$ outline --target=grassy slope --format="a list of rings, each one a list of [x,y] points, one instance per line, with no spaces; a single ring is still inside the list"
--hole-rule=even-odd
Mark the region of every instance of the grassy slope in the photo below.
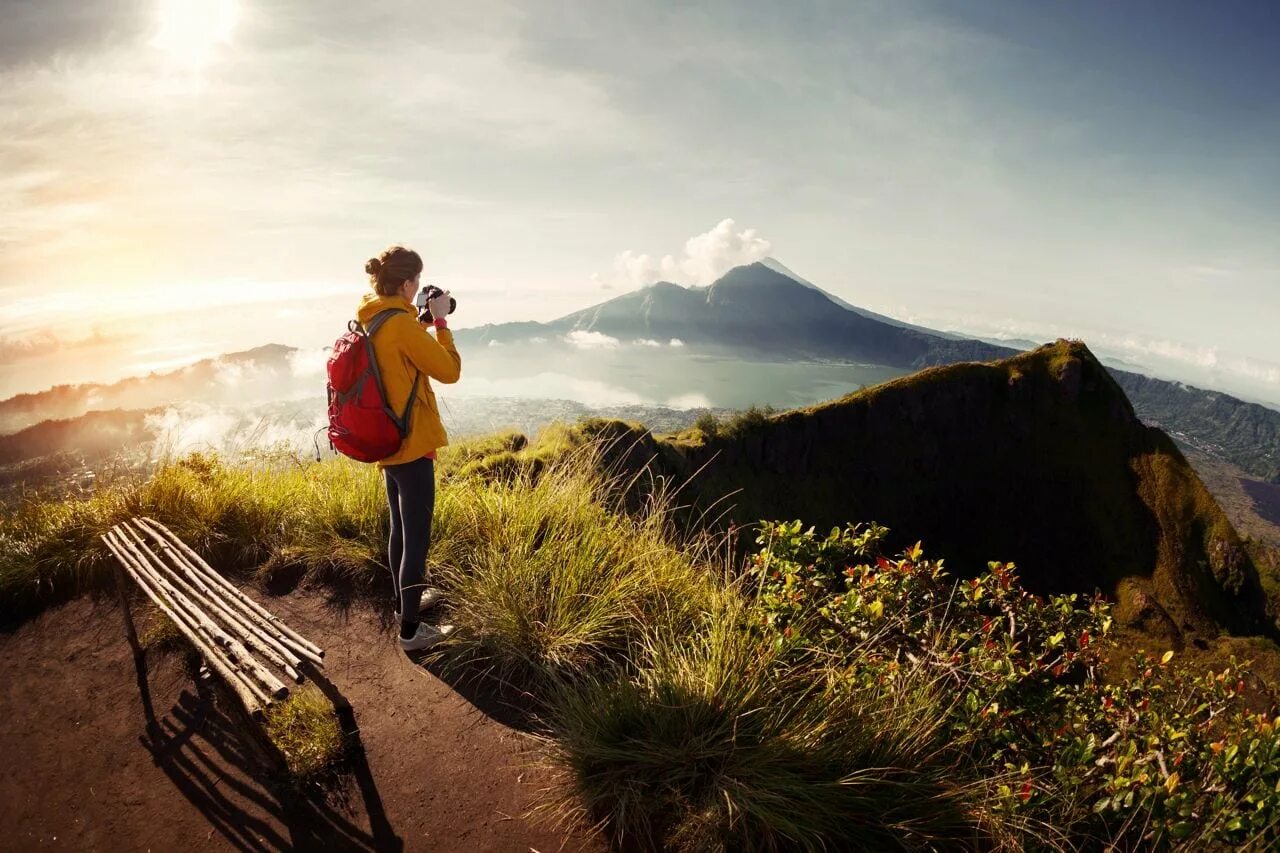
[[[1270,632],[1257,571],[1231,525],[1173,443],[1160,431],[1142,426],[1119,387],[1082,343],[1060,342],[1001,362],[960,364],[932,369],[819,405],[769,417],[731,437],[710,437],[695,429],[660,441],[652,450],[680,477],[699,470],[691,485],[702,507],[733,493],[712,514],[734,503],[728,517],[744,525],[761,518],[800,517],[824,529],[858,518],[874,518],[897,531],[925,539],[962,574],[975,572],[994,557],[1019,563],[1027,585],[1037,592],[1100,589],[1120,596],[1122,619],[1166,637]]]
[[[557,808],[589,822],[603,818],[628,840],[699,850],[836,845],[850,836],[879,839],[878,846],[974,848],[1044,846],[991,816],[989,787],[1008,782],[998,768],[978,765],[935,727],[954,697],[927,684],[855,690],[839,672],[790,668],[750,628],[753,618],[727,578],[724,542],[678,536],[662,479],[648,501],[631,489],[633,514],[617,512],[618,482],[600,481],[590,439],[617,438],[611,457],[627,472],[657,453],[660,468],[688,463],[704,445],[691,436],[659,443],[631,424],[591,421],[548,429],[532,444],[514,434],[453,446],[442,456],[431,565],[451,593],[459,632],[445,650],[450,660],[494,670],[528,689],[547,722],[554,756],[570,781]],[[197,455],[165,467],[147,482],[121,482],[88,501],[32,505],[0,524],[0,590],[7,615],[101,583],[107,576],[96,534],[121,516],[143,512],[165,521],[224,568],[270,578],[292,575],[386,594],[381,551],[386,529],[381,483],[373,469],[339,460],[313,465],[282,458],[235,464]],[[1177,560],[1222,532],[1175,452],[1142,430],[1156,444],[1124,457],[1121,473],[1105,471],[1115,438],[1088,434],[1091,417],[1133,427],[1124,406],[1099,407],[1082,374],[1074,404],[1040,400],[1041,388],[1070,390],[1088,365],[1067,348],[1020,367],[968,365],[926,373],[886,397],[874,392],[804,413],[745,421],[716,445],[739,448],[741,464],[782,452],[767,439],[779,421],[810,431],[838,426],[841,402],[858,401],[864,433],[842,433],[847,439],[875,435],[876,406],[910,423],[928,419],[929,406],[983,403],[990,414],[1005,386],[1024,396],[1031,428],[1045,422],[1070,446],[1052,470],[1062,477],[1080,464],[1099,467],[1096,500],[1113,500],[1110,511],[1150,504],[1154,529],[1184,531],[1151,544],[1157,559]],[[911,465],[926,466],[951,448],[934,431],[886,430]],[[755,507],[791,516],[804,490],[786,493],[787,478],[753,484]],[[840,457],[810,475],[832,501],[842,496]],[[1034,428],[1019,441],[990,443],[1029,464],[1040,445]],[[1140,542],[1125,521],[1098,511],[1080,516]],[[943,486],[918,472],[913,494],[925,498]],[[290,738],[294,720],[283,719],[280,737]],[[816,453],[813,443],[795,446],[800,454]],[[984,507],[974,504],[965,512],[979,519]],[[978,458],[962,474],[983,471]]]

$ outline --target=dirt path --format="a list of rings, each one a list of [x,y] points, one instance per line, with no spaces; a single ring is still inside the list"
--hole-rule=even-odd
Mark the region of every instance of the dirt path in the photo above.
[[[204,689],[184,673],[176,655],[154,662],[148,680],[151,704],[161,733],[157,747],[148,737],[138,681],[117,605],[83,598],[46,612],[0,640],[0,849],[59,848],[73,850],[244,850],[313,849],[340,850],[541,851],[602,849],[595,838],[567,837],[522,816],[547,777],[526,767],[528,738],[499,721],[403,654],[376,614],[363,605],[347,611],[330,608],[317,592],[298,592],[265,602],[294,627],[326,649],[328,675],[353,705],[363,754],[337,791],[289,797],[264,785],[238,731]]]

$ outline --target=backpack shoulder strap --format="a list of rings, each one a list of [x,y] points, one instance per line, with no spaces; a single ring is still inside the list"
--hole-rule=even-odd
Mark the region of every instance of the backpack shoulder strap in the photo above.
[[[407,436],[410,426],[413,404],[416,397],[421,375],[420,370],[416,375],[402,414],[398,415],[384,402],[384,410],[398,428],[402,439]],[[371,339],[373,334],[387,321],[396,314],[405,313],[400,309],[393,308],[382,311],[373,317],[364,331],[366,338]],[[376,359],[375,353],[371,349],[369,353],[369,361],[380,393],[384,401],[387,400],[385,389]]]
[[[371,337],[386,321],[396,314],[404,312],[400,309],[392,308],[380,312],[371,319],[365,330],[366,335]]]

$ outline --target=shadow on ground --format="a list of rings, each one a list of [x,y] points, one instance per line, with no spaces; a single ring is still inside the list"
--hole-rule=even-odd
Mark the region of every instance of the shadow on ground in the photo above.
[[[247,851],[306,849],[383,851],[403,849],[403,843],[391,827],[369,768],[352,709],[343,700],[334,703],[349,744],[342,764],[322,782],[299,785],[276,770],[260,744],[247,734],[241,721],[225,709],[231,700],[213,687],[209,679],[197,676],[193,689],[184,689],[166,715],[157,719],[150,696],[144,659],[137,659],[137,678],[147,729],[140,741],[181,794],[208,820],[210,826],[236,849]],[[368,816],[368,830],[356,823],[361,814]],[[322,684],[326,693],[336,688]],[[256,806],[251,814],[246,805]]]

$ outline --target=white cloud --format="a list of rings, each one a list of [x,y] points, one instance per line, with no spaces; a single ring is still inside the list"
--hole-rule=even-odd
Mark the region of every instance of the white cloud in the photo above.
[[[676,338],[672,338],[669,345],[673,347],[684,347],[684,342],[680,339]]]
[[[1197,345],[1133,334],[1118,334],[1091,330],[1072,324],[1047,325],[1008,318],[1003,319],[987,318],[977,315],[956,315],[914,314],[901,306],[896,312],[889,308],[886,313],[929,328],[961,330],[965,333],[995,340],[1026,339],[1047,342],[1063,337],[1082,339],[1098,356],[1113,356],[1125,361],[1128,367],[1163,378],[1175,378],[1230,393],[1263,394],[1269,399],[1275,399],[1275,391],[1280,385],[1280,364],[1226,351],[1217,346]]]
[[[583,330],[575,330],[565,335],[565,341],[572,345],[582,349],[615,348],[621,343],[618,339],[599,332]]]
[[[653,347],[661,347],[661,342],[651,339],[638,339],[634,342],[638,345]]]
[[[282,448],[301,453],[313,452],[315,431],[328,423],[325,414],[321,411],[308,407],[291,414],[263,415],[259,413],[197,403],[185,403],[145,418],[145,425],[157,435],[155,454],[179,455],[195,450],[209,450],[233,456],[257,449]]]
[[[1145,339],[1132,336],[1117,339],[1099,335],[1101,340],[1137,357],[1148,356],[1179,362],[1211,371],[1232,374],[1271,385],[1280,385],[1280,365],[1242,356],[1225,353],[1217,347],[1205,346],[1192,346],[1174,341]]]
[[[214,364],[214,381],[218,384],[230,387],[235,387],[243,381],[247,372],[251,372],[254,366],[252,362],[245,364],[220,360]]]
[[[503,345],[502,342],[495,339],[491,339],[488,343],[488,347],[498,347]]]
[[[703,286],[713,282],[734,267],[755,262],[768,257],[773,245],[751,228],[735,232],[736,222],[727,217],[707,232],[693,236],[686,241],[683,254],[678,257],[669,254],[661,257],[625,250],[615,256],[613,266],[615,278],[623,285],[632,288],[645,286],[663,280],[686,285]]]
[[[319,348],[317,349],[296,349],[288,355],[288,362],[293,377],[309,379],[326,375],[327,361],[331,352],[329,348]]]
[[[690,392],[670,398],[665,402],[668,407],[679,409],[709,408],[713,405],[710,400],[705,394],[698,392]]]
[[[762,237],[752,228],[734,233],[735,221],[727,217],[709,231],[688,239],[685,248],[685,257],[680,263],[681,270],[692,279],[694,284],[709,284],[733,267],[758,261],[767,257],[772,249],[771,243]]]

